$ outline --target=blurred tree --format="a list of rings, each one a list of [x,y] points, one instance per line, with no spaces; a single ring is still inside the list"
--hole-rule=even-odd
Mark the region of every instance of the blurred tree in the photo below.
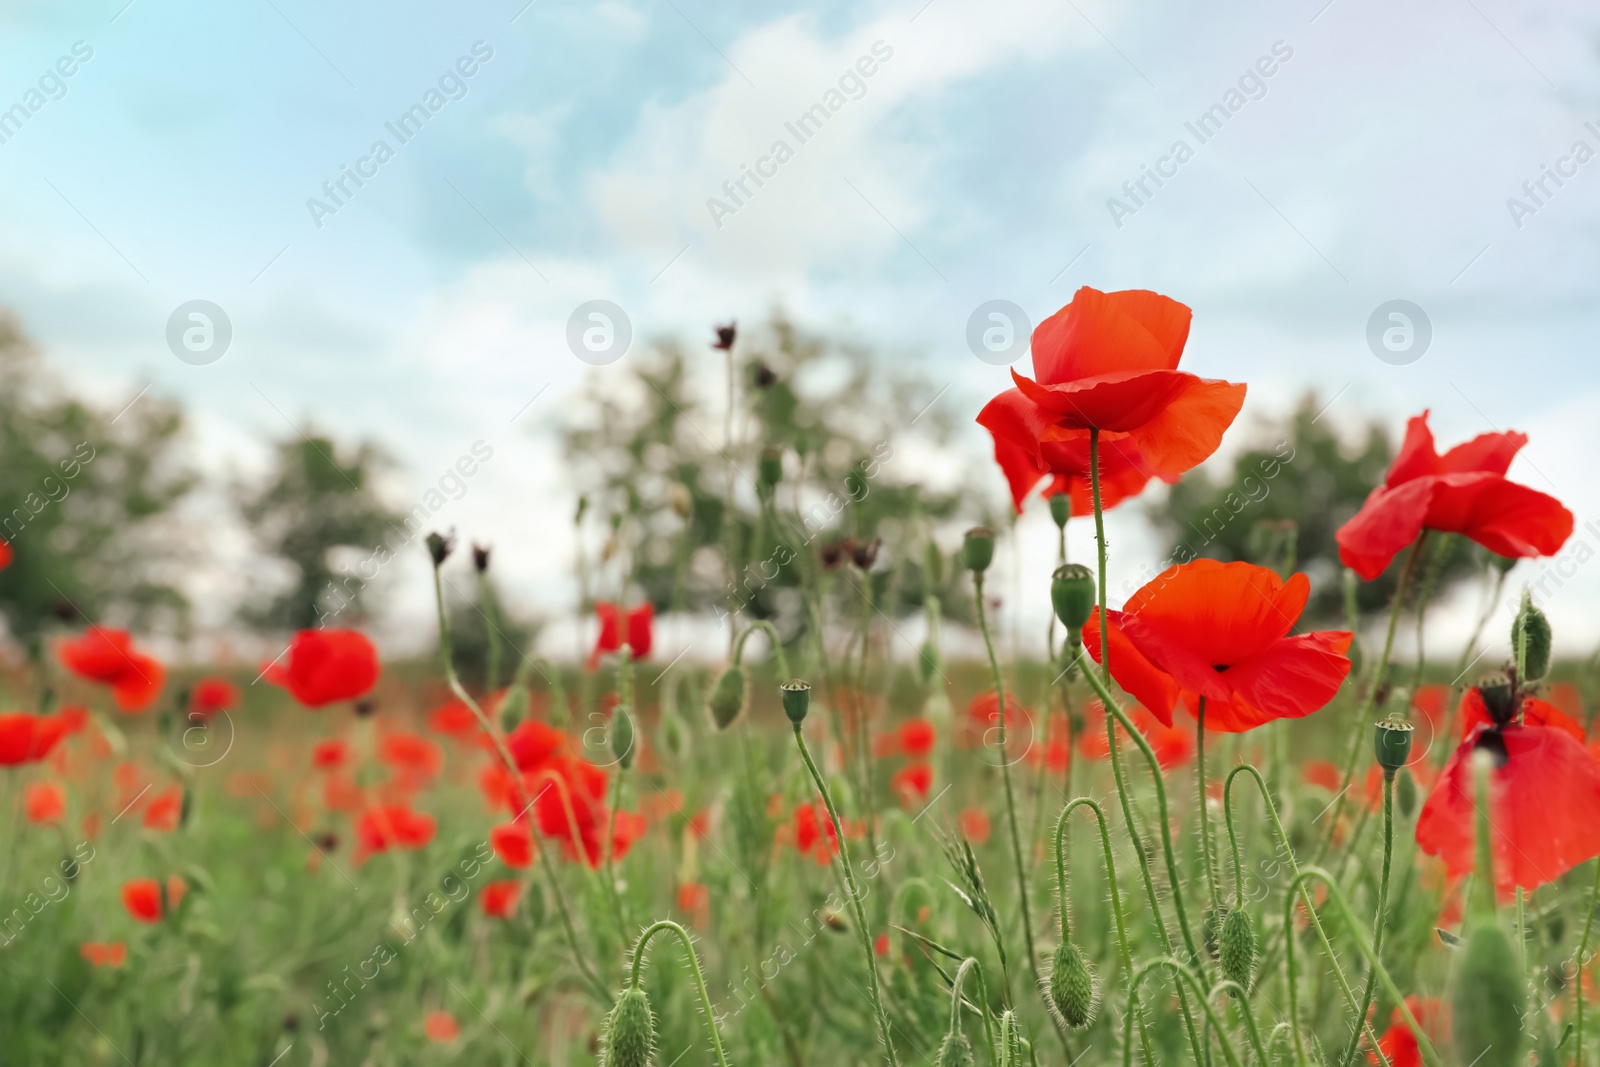
[[[0,312],[0,538],[9,544],[14,560],[0,575],[0,613],[10,634],[37,656],[51,618],[92,620],[181,631],[187,623],[189,606],[177,583],[182,561],[199,549],[171,519],[173,510],[198,483],[179,452],[185,423],[178,405],[145,393],[132,397],[120,411],[104,411],[67,395],[63,384],[41,368],[36,351],[13,316]]]
[[[335,569],[332,555],[335,549],[347,548],[369,553],[368,560],[387,562],[389,549],[384,547],[401,516],[382,501],[373,487],[374,478],[387,461],[373,444],[364,443],[344,456],[328,437],[308,436],[279,442],[274,470],[259,487],[239,489],[240,510],[265,554],[285,562],[292,573],[290,586],[262,607],[247,607],[242,616],[252,624],[277,629],[313,628],[327,616],[327,624],[349,626],[359,622],[366,605],[367,585],[373,575]]]
[[[1197,473],[1172,486],[1164,501],[1150,508],[1150,517],[1167,539],[1167,560],[1177,564],[1196,557],[1249,561],[1283,570],[1304,570],[1312,580],[1313,596],[1308,609],[1319,623],[1342,618],[1341,564],[1334,535],[1383,479],[1393,455],[1393,443],[1383,423],[1371,422],[1357,435],[1341,435],[1315,395],[1307,394],[1291,414],[1259,424],[1255,440],[1267,443],[1238,454],[1226,482],[1215,482]],[[1461,538],[1452,538],[1445,556],[1432,565],[1439,567],[1434,597],[1445,584],[1477,570],[1477,556]],[[1364,612],[1386,609],[1404,559],[1404,552],[1382,577],[1358,587],[1357,607]]]

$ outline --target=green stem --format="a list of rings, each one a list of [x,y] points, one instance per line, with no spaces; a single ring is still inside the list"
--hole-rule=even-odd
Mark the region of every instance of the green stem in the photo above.
[[[1203,1008],[1212,1029],[1216,1031],[1224,1056],[1230,1067],[1242,1067],[1242,1063],[1224,1024],[1212,1003],[1222,991],[1236,992],[1237,1002],[1241,1005],[1251,1043],[1261,1063],[1266,1064],[1265,1052],[1244,990],[1239,984],[1230,980],[1221,981],[1213,987],[1209,997],[1199,978],[1191,968],[1169,956],[1142,965],[1132,978],[1130,993],[1130,1016],[1124,1021],[1123,1062],[1125,1067],[1132,1067],[1131,1014],[1135,1007],[1138,985],[1149,975],[1160,969],[1170,970],[1179,981],[1179,988],[1188,985]]]
[[[1356,770],[1362,743],[1368,737],[1367,726],[1391,655],[1404,596],[1422,549],[1427,540],[1429,531],[1424,530],[1414,543],[1405,563],[1394,593],[1383,651],[1370,680],[1352,732],[1352,741],[1346,757],[1340,788],[1314,862],[1320,863],[1330,845]]]
[[[990,1050],[991,1059],[995,1044],[990,1015],[987,1006],[988,999],[980,962],[974,957],[966,957],[959,966],[952,984],[952,997],[950,1027],[948,1032],[953,1035],[959,1031],[961,1008],[964,1002],[980,1015],[984,1027],[986,1048]],[[965,975],[975,970],[979,989],[979,995],[977,1003],[966,1002],[961,993]]]
[[[1384,776],[1383,810],[1384,820],[1383,856],[1373,940],[1373,952],[1381,954],[1386,922],[1386,914],[1391,873],[1393,846],[1393,812],[1394,772],[1386,770]],[[1357,1018],[1363,1021],[1372,1005],[1375,992],[1376,973],[1370,969]],[[1353,1032],[1349,1045],[1341,1062],[1354,1065],[1358,1052],[1359,1039],[1362,1031],[1359,1027]]]
[[[1200,696],[1198,701],[1197,720],[1197,782],[1199,819],[1202,833],[1200,845],[1210,898],[1213,908],[1221,902],[1213,863],[1206,788],[1207,782],[1205,767],[1205,729],[1206,697]]]
[[[999,720],[996,746],[1002,775],[1010,840],[1017,875],[1022,920],[1030,969],[1038,982],[1040,977],[1033,934],[1029,898],[1029,882],[1023,861],[1008,754],[1004,681],[987,623],[983,595],[983,572],[975,571],[973,575],[977,616],[986,648],[996,690]]]
[[[1305,869],[1295,876],[1289,892],[1285,895],[1283,921],[1286,929],[1292,928],[1292,911],[1295,893],[1302,890],[1306,881],[1314,879],[1323,883],[1327,890],[1329,902],[1337,907],[1360,951],[1382,983],[1385,993],[1392,1000],[1416,1039],[1426,1067],[1444,1067],[1437,1050],[1405,1001],[1404,996],[1380,960],[1371,943],[1364,935],[1357,919],[1337,883],[1327,871],[1314,866]],[[1286,938],[1286,958],[1290,1019],[1297,1062],[1301,1067],[1306,1066],[1305,1047],[1296,1022],[1298,1014],[1298,987],[1295,960],[1295,939],[1291,936]],[[1308,905],[1313,916],[1316,910]]]
[[[829,790],[806,745],[800,723],[794,726],[794,733],[801,756],[815,785],[823,799],[835,831],[855,922],[863,950],[869,979],[869,990],[880,1038],[891,1067],[900,1067],[892,1041],[889,1022],[882,1003],[872,938],[867,923],[845,833]]]
[[[758,630],[766,634],[769,640],[780,683],[790,677],[788,660],[782,642],[776,629],[770,621],[758,620],[749,625],[738,637],[734,647],[732,662],[735,667],[741,664],[745,643],[752,634]]]
[[[1584,1067],[1583,1048],[1584,1024],[1583,968],[1586,964],[1596,905],[1600,902],[1600,860],[1595,864],[1595,877],[1590,891],[1584,930],[1575,964],[1576,1003],[1576,1052],[1574,1061],[1575,1067]]]
[[[728,1067],[728,1061],[724,1052],[716,1024],[714,1011],[691,938],[679,924],[670,920],[658,920],[641,933],[634,951],[629,988],[638,989],[643,959],[649,943],[658,932],[670,931],[677,936],[681,943],[699,994],[717,1060],[721,1067]]]

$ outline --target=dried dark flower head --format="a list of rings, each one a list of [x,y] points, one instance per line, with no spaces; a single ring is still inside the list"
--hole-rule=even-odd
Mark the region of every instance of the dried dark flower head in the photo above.
[[[435,532],[430,532],[425,539],[429,553],[436,567],[442,565],[454,550],[456,539],[453,528],[448,534],[442,534]]]
[[[481,545],[474,542],[472,546],[473,559],[475,570],[480,574],[486,572],[489,566],[491,553],[491,546]]]
[[[715,326],[716,339],[711,346],[715,349],[725,351],[733,348],[737,335],[736,320],[723,325]]]

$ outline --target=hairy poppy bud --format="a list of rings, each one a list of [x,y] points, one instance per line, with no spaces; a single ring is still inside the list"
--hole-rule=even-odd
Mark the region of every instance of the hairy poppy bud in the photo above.
[[[634,723],[628,709],[620,705],[614,709],[610,735],[610,739],[612,751],[621,767],[625,770],[632,767],[636,754],[636,743]]]
[[[1007,1009],[1002,1016],[1000,1029],[1001,1067],[1025,1067],[1026,1062],[1023,1051],[1019,1024],[1014,1011]]]
[[[934,1067],[973,1067],[975,1060],[972,1048],[964,1034],[957,1030],[947,1034],[940,1046]]]
[[[992,531],[983,527],[976,527],[967,531],[964,538],[962,553],[963,564],[968,569],[979,574],[987,570],[993,561],[995,542],[995,537]]]
[[[781,481],[783,473],[782,451],[776,448],[767,448],[762,451],[758,465],[758,473],[759,485],[763,490],[769,491]]]
[[[1229,910],[1225,904],[1208,905],[1203,912],[1202,929],[1202,939],[1205,950],[1209,957],[1214,960],[1218,958],[1220,950],[1220,932]]]
[[[1402,768],[1398,774],[1396,782],[1396,803],[1403,818],[1409,819],[1415,811],[1418,797],[1416,783],[1414,778],[1408,769]]]
[[[1520,665],[1520,676],[1526,680],[1536,680],[1543,677],[1548,671],[1551,658],[1552,628],[1547,618],[1540,609],[1533,605],[1530,594],[1524,590],[1521,608],[1513,623],[1511,634],[1512,650]]]
[[[1081,564],[1064,564],[1053,573],[1051,587],[1051,598],[1057,617],[1066,628],[1069,641],[1081,640],[1081,629],[1086,625],[1095,606],[1095,582],[1092,574],[1087,567]]]
[[[473,559],[475,570],[481,574],[487,571],[490,563],[491,547],[478,544],[474,542],[472,546]]]
[[[443,535],[436,532],[430,532],[425,539],[426,545],[435,566],[441,565],[453,551],[455,542],[454,533]]]
[[[643,989],[636,987],[625,990],[619,997],[607,1019],[604,1054],[602,1060],[603,1067],[646,1067],[654,1050],[655,1034],[654,1020],[647,996]]]
[[[1374,728],[1374,748],[1376,759],[1386,775],[1392,776],[1407,763],[1411,747],[1415,725],[1404,719],[1396,716],[1389,716],[1377,722]]]
[[[1047,982],[1048,1003],[1064,1022],[1073,1029],[1083,1029],[1092,1022],[1096,1004],[1096,978],[1094,972],[1077,947],[1069,940],[1063,940],[1056,949]]]
[[[746,700],[746,679],[743,667],[733,664],[717,680],[708,699],[708,709],[714,724],[718,730],[726,730],[738,717],[744,708]]]
[[[1241,907],[1230,910],[1223,922],[1219,938],[1219,960],[1223,976],[1244,988],[1249,989],[1256,958],[1256,944],[1254,928],[1247,913]]]
[[[874,566],[882,543],[881,539],[876,538],[870,541],[847,540],[846,544],[850,549],[852,560],[856,567],[864,572],[869,570]]]
[[[1061,492],[1053,495],[1048,498],[1050,514],[1058,529],[1064,529],[1072,515],[1071,499],[1069,493]]]
[[[1525,1009],[1526,989],[1519,958],[1506,932],[1492,915],[1483,918],[1469,935],[1456,967],[1450,1010],[1457,1062],[1482,1067],[1511,1067],[1522,1062],[1523,1033],[1522,1018]]]
[[[716,338],[712,345],[714,349],[726,351],[734,346],[737,334],[736,321],[731,321],[724,325],[718,325],[714,327]]]
[[[808,713],[811,687],[809,683],[799,679],[790,679],[780,686],[782,703],[785,713],[793,725],[798,728],[804,721]]]

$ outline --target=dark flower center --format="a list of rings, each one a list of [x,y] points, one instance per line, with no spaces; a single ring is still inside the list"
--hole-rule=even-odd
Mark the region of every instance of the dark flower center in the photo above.
[[[1482,730],[1474,742],[1474,751],[1488,751],[1494,759],[1495,770],[1501,768],[1508,762],[1509,754],[1501,729],[1499,725]]]

